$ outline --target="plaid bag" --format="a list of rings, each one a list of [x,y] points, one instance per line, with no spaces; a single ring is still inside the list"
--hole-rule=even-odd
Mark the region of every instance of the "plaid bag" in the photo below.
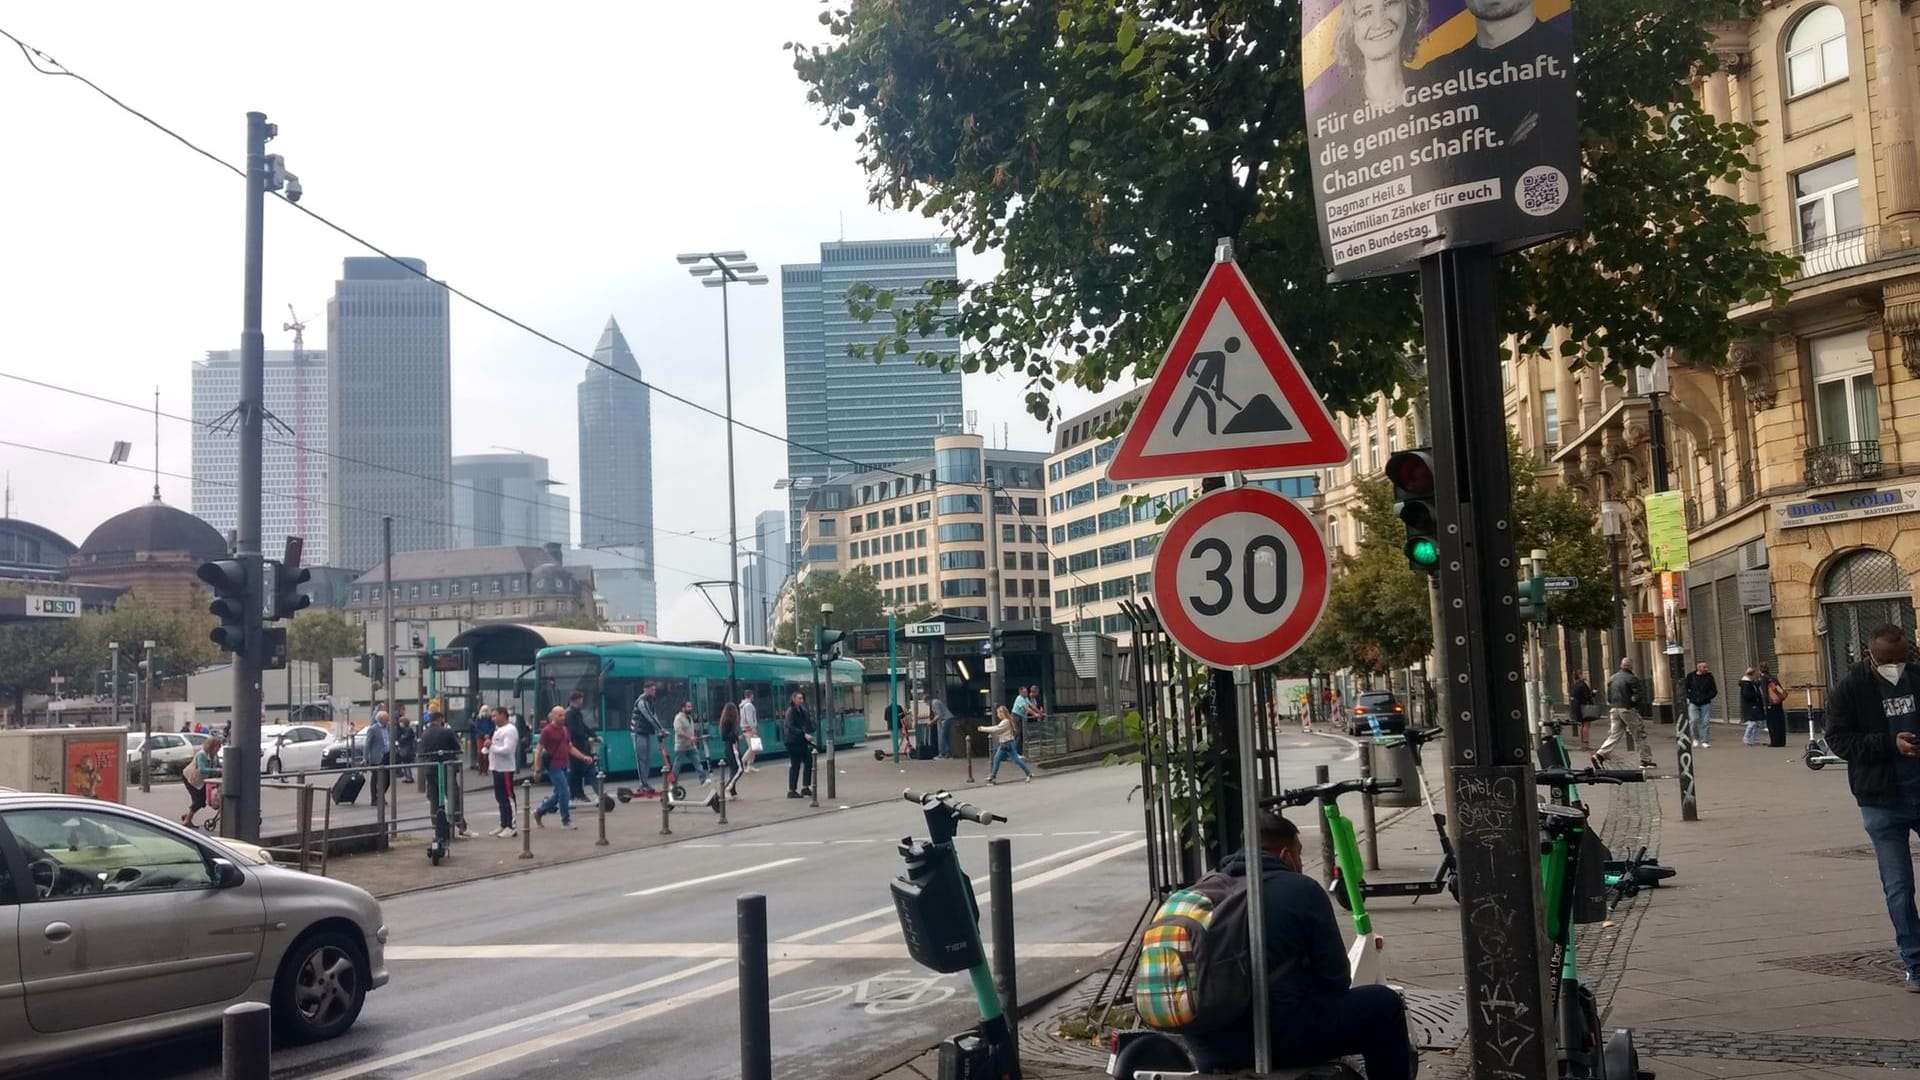
[[[1142,1024],[1158,1030],[1190,1034],[1212,1031],[1233,1023],[1247,1011],[1251,998],[1251,980],[1247,955],[1248,911],[1246,878],[1214,873],[1168,896],[1145,931],[1134,986],[1134,1002]]]

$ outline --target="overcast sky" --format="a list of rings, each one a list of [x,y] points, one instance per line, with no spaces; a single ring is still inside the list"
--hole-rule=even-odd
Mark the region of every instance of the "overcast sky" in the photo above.
[[[822,38],[817,5],[806,0],[562,3],[529,8],[423,3],[149,5],[76,1],[0,8],[0,26],[228,161],[244,158],[244,112],[263,110],[282,132],[271,147],[303,181],[306,205],[394,253],[425,258],[432,274],[587,352],[610,314],[618,318],[649,381],[718,408],[722,401],[719,298],[673,262],[680,250],[742,248],[774,275],[774,283],[734,297],[735,415],[774,431],[785,431],[777,265],[816,260],[819,240],[928,236],[931,222],[870,207],[850,134],[821,128],[781,44]],[[10,44],[0,58],[0,216],[0,369],[144,405],[157,384],[166,411],[190,413],[190,366],[209,349],[238,347],[243,219],[241,181],[71,80],[35,75]],[[507,446],[546,456],[578,507],[574,392],[585,363],[457,300],[452,318],[454,453]],[[656,395],[653,403],[656,525],[726,539],[724,425]],[[0,469],[11,474],[14,514],[82,541],[98,522],[149,497],[148,474],[0,446]],[[289,304],[310,322],[309,345],[324,342],[324,309],[344,256],[366,253],[303,215],[268,201],[264,307],[268,349],[291,347],[281,327]],[[113,406],[0,380],[1,438],[105,459],[115,438],[134,441],[133,467],[151,466],[151,421]],[[658,546],[661,623],[670,634],[717,633],[718,623],[687,583],[726,576],[725,544],[661,535]],[[969,376],[964,392],[984,434],[1008,423],[1013,448],[1047,449],[1046,429],[1023,414],[1019,379]],[[738,440],[740,520],[785,504],[771,484],[786,471],[784,445],[744,432]],[[163,420],[160,467],[183,476],[190,471],[189,426]],[[162,478],[166,501],[190,509],[188,481]],[[962,276],[991,272],[992,265],[962,253]]]

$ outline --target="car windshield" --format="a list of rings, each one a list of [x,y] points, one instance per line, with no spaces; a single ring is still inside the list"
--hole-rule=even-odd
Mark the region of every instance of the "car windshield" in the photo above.
[[[104,892],[206,887],[210,880],[202,855],[194,846],[142,822],[84,811],[34,809],[7,813],[4,821],[32,865],[35,887],[41,898],[58,898]]]
[[[1391,707],[1395,701],[1394,694],[1382,692],[1380,693],[1368,693],[1360,695],[1358,699],[1358,704],[1363,707]]]

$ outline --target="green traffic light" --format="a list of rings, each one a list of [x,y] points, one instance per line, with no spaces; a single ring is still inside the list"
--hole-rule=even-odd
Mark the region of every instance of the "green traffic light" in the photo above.
[[[1427,570],[1438,566],[1439,560],[1439,553],[1436,541],[1428,537],[1414,537],[1408,541],[1406,548],[1407,558],[1417,567]]]

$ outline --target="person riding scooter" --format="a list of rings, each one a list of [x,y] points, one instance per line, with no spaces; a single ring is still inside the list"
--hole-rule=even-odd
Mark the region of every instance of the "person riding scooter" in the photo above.
[[[1415,1058],[1408,1039],[1405,1006],[1398,992],[1385,985],[1352,986],[1346,947],[1327,891],[1301,871],[1303,850],[1298,827],[1277,811],[1262,811],[1259,822],[1269,980],[1269,1017],[1273,1062],[1279,1067],[1306,1066],[1357,1053],[1364,1058],[1368,1077],[1378,1080],[1398,1080],[1414,1076]],[[1252,1016],[1243,1015],[1222,1029],[1187,1039],[1208,1056],[1237,1063],[1252,1060]],[[1226,857],[1218,871],[1230,877],[1245,877],[1248,861],[1243,851]]]

